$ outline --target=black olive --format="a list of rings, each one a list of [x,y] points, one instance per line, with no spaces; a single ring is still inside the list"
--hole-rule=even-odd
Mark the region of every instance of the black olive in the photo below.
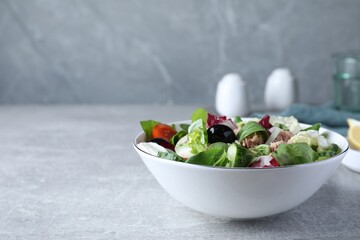
[[[149,141],[152,142],[157,143],[159,145],[165,148],[169,149],[173,151],[175,151],[175,146],[167,141],[161,138],[153,138]]]
[[[235,142],[236,138],[234,131],[229,127],[225,125],[220,124],[216,124],[207,129],[208,139],[208,143],[222,142],[227,143],[231,143]]]

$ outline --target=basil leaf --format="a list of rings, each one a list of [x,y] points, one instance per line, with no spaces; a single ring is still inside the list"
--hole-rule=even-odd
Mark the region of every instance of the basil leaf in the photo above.
[[[152,120],[148,120],[144,121],[140,121],[141,126],[146,135],[146,141],[150,140],[152,136],[152,131],[153,127],[157,125],[158,123],[159,125],[159,122]]]
[[[321,126],[321,124],[319,123],[317,123],[307,128],[300,130],[303,131],[314,130],[319,131],[319,130]]]
[[[188,129],[190,125],[188,124],[181,124],[179,125],[181,129],[185,131],[187,133],[188,133]]]
[[[199,153],[189,158],[186,162],[187,163],[201,165],[213,166],[215,163],[220,164],[226,157],[226,151],[225,153],[224,149],[218,148],[214,148]]]
[[[274,126],[279,128],[285,131],[289,131],[289,129],[285,124],[279,123],[275,123]]]
[[[220,166],[224,167],[228,164],[229,160],[227,158],[226,152],[228,149],[228,144],[221,142],[217,142],[212,144],[208,147],[208,150],[213,149],[218,149],[218,151],[224,151],[224,153],[219,159],[219,160],[214,163],[213,166]]]
[[[244,126],[242,126],[238,134],[238,138],[240,142],[241,141],[252,134],[257,133],[259,133],[263,138],[264,142],[269,138],[268,133],[266,129],[256,122],[252,121],[248,121]]]
[[[192,122],[194,122],[199,119],[202,119],[204,123],[205,122],[207,121],[208,111],[203,108],[199,108],[195,110],[192,115]]]
[[[226,153],[224,150],[222,154],[219,158],[219,160],[214,163],[213,166],[225,167],[227,165],[229,160],[227,158]]]
[[[312,162],[316,160],[319,156],[310,146],[305,143],[293,143],[291,144],[280,144],[272,155],[277,160],[280,165],[292,165]]]
[[[234,121],[236,124],[242,122],[242,119],[238,116],[237,115],[234,119]]]
[[[175,134],[170,140],[170,143],[174,145],[176,145],[177,142],[188,133],[184,132],[186,131],[181,130]]]

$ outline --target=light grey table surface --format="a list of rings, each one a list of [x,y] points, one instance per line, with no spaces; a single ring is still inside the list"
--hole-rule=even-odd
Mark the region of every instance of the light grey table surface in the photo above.
[[[128,106],[0,106],[0,239],[360,239],[360,175],[341,166],[323,187],[307,201],[294,209],[282,214],[257,220],[239,221],[231,221],[217,218],[196,212],[182,205],[168,195],[155,180],[137,155],[132,146],[133,137],[141,131],[138,121],[146,119],[156,119],[164,122],[188,119],[195,106]]]

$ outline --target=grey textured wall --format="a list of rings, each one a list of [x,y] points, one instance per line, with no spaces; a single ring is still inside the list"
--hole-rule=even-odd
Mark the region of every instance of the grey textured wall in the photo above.
[[[360,0],[354,0],[208,0],[66,0],[0,0],[0,103],[200,103],[213,104],[217,81],[227,72],[240,72],[248,83],[252,102],[261,103],[266,78],[273,69],[280,66],[289,67],[299,80],[300,102],[319,103],[332,99],[331,63],[330,55],[334,52],[350,49],[360,49]]]

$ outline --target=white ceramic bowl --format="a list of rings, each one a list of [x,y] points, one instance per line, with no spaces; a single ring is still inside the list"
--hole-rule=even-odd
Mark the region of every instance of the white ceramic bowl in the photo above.
[[[342,150],[341,154],[323,161],[312,163],[297,165],[263,169],[249,168],[225,168],[196,165],[163,159],[153,156],[139,149],[136,145],[145,140],[145,134],[141,133],[137,135],[134,141],[134,147],[149,170],[164,189],[174,198],[183,204],[197,211],[219,217],[234,219],[247,219],[258,218],[280,213],[293,208],[307,200],[325,183],[338,167],[345,155],[348,149],[348,143],[346,139],[337,133],[321,128],[319,132],[327,134],[330,141],[339,145]],[[302,128],[309,125],[302,124]]]

